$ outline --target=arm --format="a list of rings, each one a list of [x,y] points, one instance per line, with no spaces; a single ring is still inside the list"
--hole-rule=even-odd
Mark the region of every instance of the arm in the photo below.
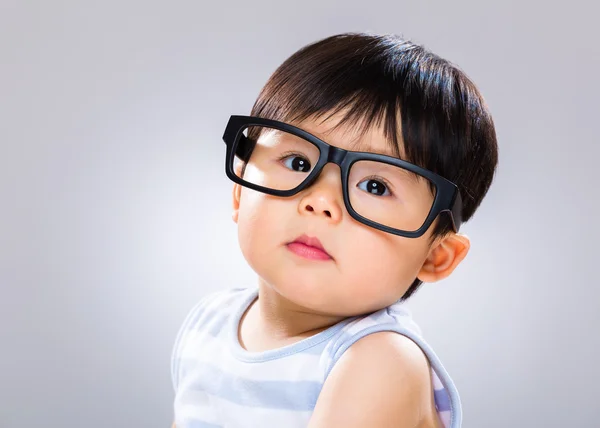
[[[379,332],[367,336],[359,340],[347,350],[334,367],[327,379],[320,394],[311,419],[308,428],[344,427],[349,428],[369,427],[374,428],[436,428],[440,426],[434,402],[429,363],[426,357],[417,345],[405,336],[392,332]]]

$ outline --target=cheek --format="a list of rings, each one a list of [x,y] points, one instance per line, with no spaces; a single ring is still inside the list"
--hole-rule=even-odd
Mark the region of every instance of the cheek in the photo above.
[[[243,189],[240,201],[238,224],[238,236],[240,247],[245,257],[254,253],[253,247],[260,248],[260,239],[263,234],[259,233],[263,228],[267,220],[268,210],[263,210],[264,203],[261,203],[262,195],[256,192]]]
[[[241,251],[250,266],[256,270],[261,262],[271,259],[271,255],[274,245],[280,244],[278,240],[283,238],[277,229],[283,228],[285,223],[285,218],[281,204],[277,202],[276,198],[248,189],[243,189],[240,201],[240,205],[238,221],[238,239]]]
[[[367,233],[354,233],[353,242],[358,242],[362,244],[349,247],[344,259],[345,270],[352,282],[353,294],[365,300],[385,302],[393,301],[404,293],[415,279],[426,257],[427,249],[423,240],[398,237],[377,232],[364,231]]]

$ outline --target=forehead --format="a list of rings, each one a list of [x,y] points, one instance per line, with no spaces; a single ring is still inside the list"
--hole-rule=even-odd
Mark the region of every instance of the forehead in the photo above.
[[[346,112],[342,111],[332,115],[324,115],[324,119],[311,117],[301,121],[293,122],[289,123],[310,133],[331,145],[347,150],[368,152],[382,154],[398,158],[403,158],[403,142],[400,128],[401,124],[400,120],[397,121],[399,146],[397,146],[389,139],[385,135],[382,123],[373,123],[368,129],[364,129],[361,123],[340,123]]]

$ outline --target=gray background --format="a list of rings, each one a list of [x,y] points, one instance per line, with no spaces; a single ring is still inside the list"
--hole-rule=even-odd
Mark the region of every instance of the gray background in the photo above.
[[[247,114],[265,80],[284,59],[305,44],[342,31],[365,31],[401,33],[460,65],[481,88],[495,117],[500,146],[500,165],[496,181],[477,214],[463,229],[472,239],[472,251],[451,278],[425,288],[410,302],[415,316],[460,389],[464,407],[464,427],[597,427],[598,423],[599,350],[598,199],[599,49],[595,10],[578,2],[382,1],[226,2],[45,1],[0,1],[0,427],[166,427],[173,421],[169,358],[176,331],[194,302],[209,291],[255,282],[238,249],[235,226],[230,218],[230,183],[224,175],[222,132],[229,114]]]

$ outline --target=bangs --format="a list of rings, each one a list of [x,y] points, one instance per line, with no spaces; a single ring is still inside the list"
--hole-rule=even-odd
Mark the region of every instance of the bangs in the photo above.
[[[368,93],[362,93],[350,98],[337,100],[336,106],[327,111],[328,106],[318,106],[302,104],[290,109],[282,120],[292,122],[301,122],[308,119],[323,123],[327,121],[333,116],[340,115],[340,119],[331,129],[345,128],[349,132],[358,136],[352,142],[356,144],[356,150],[368,151],[368,147],[359,141],[367,133],[375,128],[379,128],[383,126],[382,130],[392,155],[398,158],[405,158],[400,154],[406,151],[401,145],[402,138],[401,134],[400,109],[394,104],[385,103]]]

